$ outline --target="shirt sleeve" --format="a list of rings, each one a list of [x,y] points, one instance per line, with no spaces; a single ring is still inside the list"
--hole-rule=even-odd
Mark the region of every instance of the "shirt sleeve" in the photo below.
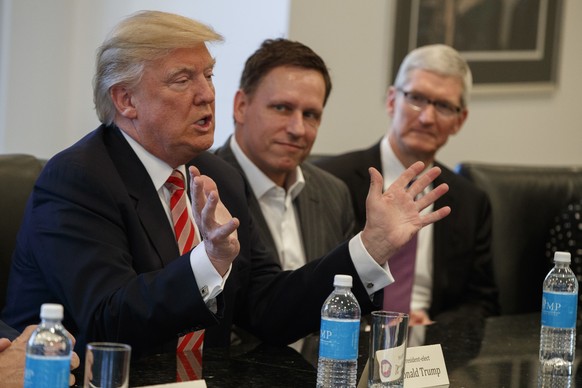
[[[190,262],[195,279],[204,302],[208,304],[222,292],[232,269],[232,263],[224,277],[220,276],[210,261],[206,252],[204,244],[204,240],[190,252]]]
[[[387,262],[384,266],[380,266],[367,251],[361,239],[361,231],[349,241],[349,250],[353,263],[360,278],[370,296],[376,292],[393,283],[394,279],[390,271]]]

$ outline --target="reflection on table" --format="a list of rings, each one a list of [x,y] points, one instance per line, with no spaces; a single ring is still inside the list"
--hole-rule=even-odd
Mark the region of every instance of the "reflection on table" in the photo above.
[[[424,344],[441,344],[443,350],[451,387],[537,387],[539,336],[539,314],[492,317],[484,322],[466,317],[454,318],[428,326],[411,328],[410,341],[420,341]],[[227,349],[204,349],[203,375],[208,387],[314,387],[316,379],[317,346],[313,347],[312,354],[301,355],[289,347],[275,347],[262,344],[254,348],[234,347]],[[130,385],[135,386],[175,382],[175,356],[170,354],[150,357],[132,363]],[[369,333],[363,332],[360,341],[360,350],[358,366],[360,376],[367,359]],[[578,350],[571,387],[582,387],[582,377],[578,370],[582,350]]]

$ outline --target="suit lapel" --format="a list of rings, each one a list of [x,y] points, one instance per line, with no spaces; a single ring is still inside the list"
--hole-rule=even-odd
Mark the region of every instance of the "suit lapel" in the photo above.
[[[357,224],[356,226],[358,230],[363,230],[366,220],[366,199],[369,191],[370,181],[370,176],[368,171],[369,167],[375,167],[382,175],[382,170],[380,154],[380,142],[379,142],[366,150],[361,151],[361,154],[359,155],[357,164],[353,166],[345,166],[345,168],[354,170],[354,180],[351,182],[346,182],[353,192],[353,199]]]
[[[216,151],[216,154],[234,167],[243,177],[246,182],[250,192],[248,200],[249,211],[253,218],[253,219],[257,226],[261,240],[271,255],[271,257],[276,257],[279,264],[281,264],[281,260],[278,253],[274,240],[264,217],[258,201],[252,190],[247,178],[230,147],[230,136],[223,146]]]
[[[164,266],[180,255],[170,223],[161,221],[166,220],[167,216],[160,202],[158,193],[153,186],[151,179],[141,162],[118,128],[109,128],[105,130],[106,145],[111,157],[122,179],[125,183],[127,191],[133,202],[141,224]]]
[[[319,257],[321,254],[320,242],[325,241],[322,234],[326,233],[327,229],[323,218],[318,216],[321,210],[319,209],[320,205],[321,197],[320,193],[313,182],[313,177],[309,169],[303,168],[302,170],[305,181],[305,186],[298,196],[294,201],[297,207],[300,228],[304,249],[305,256],[307,261],[311,258]]]
[[[443,291],[446,290],[450,281],[447,265],[450,262],[449,257],[459,243],[460,234],[458,228],[462,223],[458,218],[462,215],[453,210],[448,216],[434,224],[433,229],[433,282],[432,291],[433,299],[432,306],[439,306],[443,298]],[[450,190],[435,202],[434,209],[438,209],[444,206],[450,206],[452,210],[457,208],[456,204],[460,200],[458,191],[454,190]],[[451,184],[450,171],[445,167],[437,162],[434,165],[440,167],[442,171],[441,175],[434,181],[434,188],[443,183]]]

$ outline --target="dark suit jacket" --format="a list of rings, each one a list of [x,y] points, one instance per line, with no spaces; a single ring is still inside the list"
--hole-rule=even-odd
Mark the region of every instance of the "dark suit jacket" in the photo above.
[[[497,290],[495,286],[492,266],[491,245],[491,208],[486,194],[467,181],[438,162],[434,164],[442,169],[442,174],[434,181],[435,187],[444,182],[449,185],[449,192],[435,202],[435,209],[450,205],[452,211],[449,216],[433,225],[434,234],[432,303],[428,314],[434,319],[441,313],[458,311],[485,316],[498,313]],[[378,143],[368,149],[352,152],[338,156],[328,157],[318,160],[314,163],[342,179],[350,188],[358,227],[364,227],[366,214],[365,203],[370,181],[368,167],[374,167],[381,172],[380,144]]]
[[[1,320],[0,321],[0,338],[7,338],[12,341],[19,336],[20,333],[9,326]]]
[[[305,181],[305,186],[293,203],[298,213],[306,260],[310,261],[323,255],[344,241],[353,236],[355,223],[349,190],[343,181],[313,165],[306,162],[301,165]],[[270,254],[280,260],[274,240],[255,194],[250,189],[249,202],[249,207],[251,215]],[[233,166],[247,179],[247,177],[232,151],[229,138],[221,148],[217,149],[215,153]]]
[[[276,260],[267,255],[249,214],[247,201],[248,189],[240,174],[220,158],[206,152],[192,161],[203,173],[212,177],[217,183],[222,201],[241,223],[237,233],[241,247],[223,292],[218,297],[218,314],[213,314],[204,303],[190,266],[189,254],[180,257],[171,227],[152,182],[141,162],[117,128],[101,126],[71,147],[55,156],[47,163],[35,185],[27,206],[12,262],[4,320],[18,329],[37,322],[41,304],[47,302],[62,303],[65,309],[64,325],[77,337],[76,352],[83,352],[87,341],[116,341],[130,344],[136,354],[174,350],[179,334],[206,327],[205,346],[229,346],[232,323],[248,330],[262,340],[277,344],[290,343],[319,328],[321,305],[332,290],[333,276],[339,272],[354,276],[354,291],[364,312],[375,308],[356,273],[345,242],[327,256],[292,272],[282,272]]]

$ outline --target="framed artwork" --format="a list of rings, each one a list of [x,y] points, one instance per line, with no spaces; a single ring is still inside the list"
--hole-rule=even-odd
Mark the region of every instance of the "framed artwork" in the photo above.
[[[475,90],[520,90],[534,87],[543,89],[556,87],[561,23],[562,0],[398,0],[396,11],[395,37],[391,81],[393,81],[401,61],[409,51],[419,46],[436,43],[444,43],[456,48],[468,62],[472,71]]]

